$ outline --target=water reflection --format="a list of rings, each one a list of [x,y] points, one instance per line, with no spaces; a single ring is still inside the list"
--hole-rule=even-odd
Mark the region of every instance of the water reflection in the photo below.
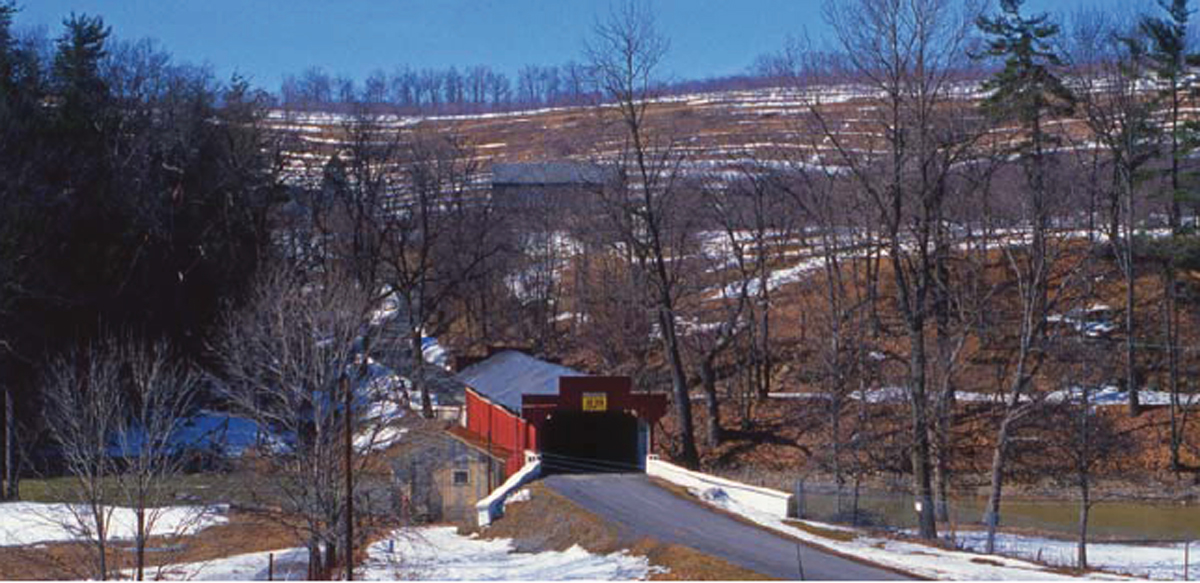
[[[1200,540],[1200,505],[1157,504],[1144,502],[1113,501],[1096,503],[1092,509],[1089,524],[1089,536],[1111,540]],[[1044,501],[1010,500],[1002,504],[1002,527],[1035,529],[1072,537],[1076,535],[1079,507],[1074,501]],[[916,528],[916,522],[912,496],[905,494],[864,491],[859,499],[860,517],[863,523],[892,528]],[[839,513],[837,496],[831,492],[806,491],[804,496],[805,518],[847,523],[852,519],[853,498],[851,492],[844,493]],[[967,498],[953,501],[951,508],[951,521],[960,529],[980,528],[985,498]]]

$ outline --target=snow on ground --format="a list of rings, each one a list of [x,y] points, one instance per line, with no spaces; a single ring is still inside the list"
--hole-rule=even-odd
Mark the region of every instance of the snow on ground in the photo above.
[[[0,546],[13,546],[69,541],[89,538],[89,533],[95,530],[95,522],[86,517],[82,525],[75,515],[88,516],[86,507],[57,503],[12,502],[0,504]],[[174,506],[158,509],[151,519],[150,531],[153,536],[166,535],[190,535],[211,526],[226,523],[225,506]],[[109,507],[109,537],[113,540],[133,540],[136,530],[136,519],[133,509],[121,507]]]
[[[857,401],[864,400],[869,403],[880,403],[903,402],[908,400],[909,396],[906,388],[897,386],[890,386],[862,391],[851,391],[846,394],[846,398]],[[811,399],[826,400],[830,399],[830,395],[826,393],[814,392],[773,392],[768,394],[768,397],[776,399],[789,399],[804,400]],[[955,396],[959,401],[988,401],[997,399],[995,395],[982,393],[974,393],[966,391],[956,391]]]
[[[455,527],[441,526],[395,531],[385,540],[372,544],[367,550],[367,559],[358,572],[358,578],[364,580],[643,580],[660,568],[651,567],[647,558],[634,556],[625,551],[606,555],[593,554],[577,546],[561,552],[519,553],[513,551],[512,541],[507,539],[489,540],[459,535]],[[238,555],[210,561],[173,566],[164,574],[165,578],[176,580],[266,580],[269,552]],[[275,578],[281,580],[303,579],[308,552],[302,548],[275,550]]]
[[[360,451],[368,450],[373,451],[385,450],[402,441],[409,429],[405,427],[390,426],[378,426],[360,431],[354,437],[354,447]]]
[[[1089,568],[1122,573],[1154,579],[1182,579],[1184,572],[1183,566],[1185,549],[1183,544],[1141,545],[1106,543],[1090,543],[1087,549]],[[999,533],[996,542],[998,552],[1003,555],[1034,560],[1055,565],[1072,566],[1076,563],[1077,544],[1073,541],[1011,534]],[[981,553],[985,547],[986,531],[966,531],[956,533],[955,540],[958,547]]]
[[[1128,404],[1128,392],[1113,385],[1090,388],[1089,400],[1093,406],[1124,406]],[[867,390],[865,394],[866,403],[876,403],[905,402],[909,399],[908,391],[903,387],[892,386]],[[988,402],[1003,403],[1007,393],[989,393],[960,390],[955,392],[955,399],[960,402]],[[1140,402],[1147,406],[1166,406],[1170,404],[1170,392],[1143,389],[1139,393]],[[827,393],[813,392],[772,392],[767,396],[774,399],[815,400],[827,400],[831,397]],[[1044,396],[1047,403],[1060,403],[1068,399],[1078,402],[1082,396],[1082,390],[1079,386],[1061,390],[1053,391]],[[1200,394],[1180,394],[1181,404],[1186,407],[1200,402]],[[864,398],[861,391],[852,391],[846,394],[848,399],[857,401]],[[1031,397],[1024,395],[1021,401],[1028,401]]]
[[[157,580],[219,581],[263,581],[268,580],[269,565],[273,559],[272,579],[278,581],[306,580],[307,572],[308,552],[304,547],[243,554],[208,561],[167,566],[155,575]]]
[[[1100,387],[1093,387],[1089,392],[1089,401],[1096,406],[1123,406],[1128,404],[1129,400],[1128,392],[1114,385],[1109,385]],[[1138,392],[1140,404],[1148,406],[1170,406],[1170,392],[1153,390],[1143,388]],[[1047,402],[1061,402],[1066,399],[1080,401],[1082,397],[1082,389],[1078,387],[1072,387],[1065,390],[1054,391],[1047,396]],[[1200,395],[1192,394],[1180,394],[1181,405],[1189,406],[1200,401]]]
[[[429,527],[396,535],[369,548],[364,573],[366,579],[379,580],[411,579],[440,580],[623,580],[644,579],[652,572],[647,558],[629,555],[626,551],[605,555],[592,554],[578,546],[559,552],[515,553],[510,539],[490,540],[460,536],[454,527]]]
[[[449,369],[449,355],[445,348],[441,345],[436,338],[430,337],[422,337],[422,351],[425,362],[438,366],[444,369]]]
[[[816,535],[796,526],[787,523],[780,517],[760,509],[740,504],[719,488],[714,487],[703,490],[689,488],[692,492],[711,504],[773,530],[814,545],[923,577],[935,579],[968,580],[1062,580],[1078,578],[1052,571],[1045,567],[1028,561],[995,555],[984,555],[963,551],[947,550],[919,543],[867,535],[863,534],[845,542]],[[819,528],[842,531],[851,531],[854,529],[812,521],[801,521]],[[1091,573],[1088,578],[1116,580],[1124,577],[1103,573]]]
[[[824,259],[819,257],[804,260],[791,267],[771,271],[767,279],[767,291],[772,292],[785,285],[802,281],[806,275],[822,266]],[[716,298],[722,298],[737,297],[741,292],[742,281],[736,281],[719,289]],[[761,281],[757,278],[752,278],[747,283],[747,294],[753,296],[759,293]],[[710,290],[709,295],[713,294]]]

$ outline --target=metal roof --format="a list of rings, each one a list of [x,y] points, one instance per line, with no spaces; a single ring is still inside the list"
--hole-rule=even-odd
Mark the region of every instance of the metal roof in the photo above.
[[[601,184],[612,181],[617,175],[614,168],[592,163],[565,161],[556,162],[522,163],[502,163],[492,165],[493,184],[542,185],[590,185]]]
[[[457,375],[457,379],[491,401],[517,413],[521,411],[523,394],[548,395],[558,395],[558,378],[563,377],[590,376],[573,369],[534,358],[518,351],[506,350],[468,367]]]

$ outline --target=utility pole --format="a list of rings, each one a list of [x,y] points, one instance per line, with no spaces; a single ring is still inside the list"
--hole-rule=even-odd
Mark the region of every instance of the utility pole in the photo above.
[[[352,393],[348,377],[343,375],[344,409],[344,427],[345,449],[344,456],[346,487],[346,547],[344,552],[346,568],[345,581],[353,581],[354,559],[354,520],[353,469],[352,465],[353,457],[352,404]]]

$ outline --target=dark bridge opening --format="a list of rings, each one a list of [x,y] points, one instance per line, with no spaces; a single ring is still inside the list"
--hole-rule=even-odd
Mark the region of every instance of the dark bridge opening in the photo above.
[[[595,412],[558,411],[547,420],[541,434],[541,453],[545,470],[549,473],[643,472],[639,456],[639,424],[637,418],[627,413],[615,411]]]

